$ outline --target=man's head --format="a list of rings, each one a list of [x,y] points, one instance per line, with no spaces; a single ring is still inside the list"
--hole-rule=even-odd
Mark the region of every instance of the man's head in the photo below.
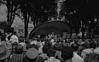
[[[72,62],[73,52],[72,48],[70,47],[65,46],[64,48],[63,46],[62,52],[61,50],[62,54],[61,57],[62,57],[64,62]]]

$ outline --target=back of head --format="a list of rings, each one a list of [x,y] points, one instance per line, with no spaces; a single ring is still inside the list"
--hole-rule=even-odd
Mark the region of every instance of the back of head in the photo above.
[[[67,62],[71,62],[71,60],[73,56],[73,51],[71,47],[69,47],[65,46],[65,48],[64,46],[61,52],[63,53],[61,55],[63,59],[63,61]]]
[[[55,57],[55,55],[56,51],[54,49],[50,48],[47,53],[48,57]]]
[[[79,47],[76,43],[74,44],[71,45],[71,46],[73,50],[73,51],[77,51]]]
[[[87,54],[84,60],[84,62],[99,62],[99,54],[91,53],[92,54]]]

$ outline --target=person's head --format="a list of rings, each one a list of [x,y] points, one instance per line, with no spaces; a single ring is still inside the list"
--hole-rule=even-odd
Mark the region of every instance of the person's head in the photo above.
[[[47,52],[47,56],[50,57],[55,57],[55,55],[56,51],[52,48],[50,48]]]
[[[47,52],[51,47],[51,43],[47,42],[46,42],[43,47],[43,53],[47,53]]]
[[[65,48],[64,46],[61,52],[62,53],[61,56],[62,57],[64,62],[72,62],[73,52],[72,48],[70,47],[65,46]]]
[[[91,53],[92,54],[87,54],[84,60],[84,62],[99,62],[99,54]]]
[[[73,51],[77,51],[79,47],[76,43],[72,44],[71,46],[73,50]]]

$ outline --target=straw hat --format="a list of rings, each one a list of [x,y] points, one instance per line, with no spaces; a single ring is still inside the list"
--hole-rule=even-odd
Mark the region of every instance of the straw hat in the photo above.
[[[27,50],[26,54],[27,58],[32,59],[38,58],[37,57],[39,54],[38,50],[34,48],[31,48]]]
[[[11,50],[6,49],[5,45],[1,44],[3,45],[0,45],[0,60],[2,60],[6,59],[10,56],[11,52]]]

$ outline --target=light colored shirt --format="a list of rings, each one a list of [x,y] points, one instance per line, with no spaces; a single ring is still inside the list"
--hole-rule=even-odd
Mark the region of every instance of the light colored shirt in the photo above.
[[[82,58],[75,52],[73,52],[74,55],[72,59],[72,62],[84,62],[83,58]]]
[[[99,54],[99,47],[98,47],[94,49],[94,53]]]
[[[91,48],[87,48],[89,49],[84,49],[81,54],[81,55],[84,59],[86,57],[86,53],[87,54],[93,53],[93,49]]]

